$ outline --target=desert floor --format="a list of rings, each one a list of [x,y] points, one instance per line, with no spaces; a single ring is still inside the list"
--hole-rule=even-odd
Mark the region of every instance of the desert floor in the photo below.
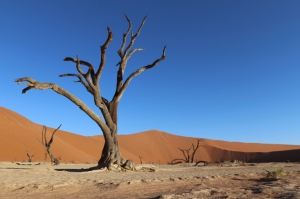
[[[28,165],[30,163],[22,163],[0,162],[0,198],[300,198],[300,163],[271,163],[249,164],[239,164],[225,163],[221,164],[193,166],[188,164],[178,165],[156,165],[155,170],[118,172],[108,171],[86,171],[85,169],[96,165],[86,164],[63,164],[56,166],[52,166],[48,163],[44,163]],[[277,170],[284,167],[285,174],[277,180],[261,180],[267,175],[265,169],[272,171]]]

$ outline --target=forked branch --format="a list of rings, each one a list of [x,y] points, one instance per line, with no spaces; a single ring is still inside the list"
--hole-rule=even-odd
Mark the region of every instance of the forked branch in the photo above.
[[[76,65],[77,71],[81,74],[63,74],[59,76],[61,77],[70,76],[74,76],[78,78],[78,82],[82,83],[87,90],[89,92],[93,95],[95,104],[100,110],[102,113],[105,120],[105,124],[98,116],[98,119],[92,118],[101,127],[102,131],[107,127],[106,123],[110,126],[114,126],[113,121],[110,115],[108,110],[109,104],[110,102],[101,96],[99,80],[106,62],[106,50],[109,45],[111,42],[113,37],[113,33],[111,31],[109,27],[107,27],[108,35],[106,40],[104,44],[100,47],[101,53],[101,58],[99,66],[95,75],[95,70],[92,64],[88,62],[80,60],[77,55],[76,59],[70,57],[66,57],[63,61],[71,61],[77,64]],[[80,66],[81,64],[86,66],[90,69],[85,73],[83,71]]]
[[[26,154],[28,157],[28,162],[33,162],[33,157],[36,155],[34,154],[35,155],[30,155],[28,151],[26,149]]]
[[[76,63],[76,68],[80,75],[69,75],[67,74],[60,75],[60,77],[69,76],[76,76],[78,77],[80,82],[89,90],[91,90],[91,86],[92,88],[96,83],[96,76],[95,74],[93,65],[90,63],[79,59],[78,55],[76,58],[76,59],[69,57],[67,57],[63,60],[66,61],[71,61],[75,63]],[[81,65],[84,65],[88,67],[88,71],[86,72],[83,71],[81,67]],[[83,80],[83,79],[79,77],[81,75],[85,80],[88,84],[88,87],[86,84]]]
[[[129,25],[127,32],[123,34],[123,39],[122,44],[119,50],[118,49],[118,53],[121,59],[122,58],[124,57],[123,51],[126,44],[126,40],[128,35],[132,28],[132,24],[130,20],[126,14],[124,14],[125,17]]]
[[[84,65],[88,67],[90,72],[94,72],[94,68],[92,64],[88,62],[81,60],[79,60],[78,55],[76,59],[69,57],[67,57],[63,60],[65,61],[69,61],[73,62],[77,64],[79,64],[78,72],[83,75],[83,74],[87,74],[83,72],[80,65]]]
[[[61,126],[61,123],[58,128],[56,128],[54,132],[52,134],[50,141],[48,143],[49,149],[53,141],[54,135]],[[45,131],[45,138],[46,136],[46,129]],[[46,128],[46,127],[45,126],[45,128]]]
[[[144,71],[148,69],[150,69],[154,67],[161,61],[165,60],[166,58],[166,45],[163,49],[162,56],[154,61],[153,63],[140,68],[134,72],[125,80],[124,85],[122,85],[119,91],[115,94],[115,98],[116,100],[120,100],[125,90],[128,86],[130,82],[133,78],[134,77],[138,75]]]
[[[93,94],[91,87],[87,84],[81,75],[77,74],[76,74],[66,73],[68,74],[63,74],[59,75],[59,77],[72,76],[74,76],[78,78],[79,79],[78,81],[74,81],[74,82],[78,82],[82,83],[89,93]]]
[[[131,57],[128,54],[129,50],[131,49],[134,44],[135,40],[139,35],[142,28],[146,20],[147,16],[145,16],[140,25],[137,32],[135,33],[137,34],[133,34],[132,32],[131,37],[131,39],[129,44],[123,53],[123,56],[126,56],[126,59],[128,59]],[[128,20],[130,21],[128,17],[125,15],[127,19]],[[131,25],[131,22],[130,23]]]
[[[28,83],[24,85],[27,86],[26,88],[22,90],[22,94],[26,93],[28,90],[33,89],[47,90],[48,89],[54,89],[55,85],[56,84],[50,83],[42,83],[38,82],[32,78],[28,77],[23,77],[25,78],[20,78],[15,80],[15,82],[17,82],[20,86],[20,82],[28,82]]]
[[[103,120],[91,109],[83,102],[75,96],[66,90],[59,86],[55,84],[51,83],[45,83],[39,82],[30,77],[26,77],[24,78],[20,78],[15,80],[19,85],[21,81],[22,82],[28,82],[28,83],[23,85],[28,86],[27,88],[23,89],[22,93],[27,93],[25,92],[31,89],[39,89],[44,90],[51,89],[57,93],[67,98],[75,104],[82,110],[90,117],[100,126],[103,131],[104,128],[104,131],[108,129],[105,128],[108,128]],[[105,108],[105,106],[103,103],[103,108]]]

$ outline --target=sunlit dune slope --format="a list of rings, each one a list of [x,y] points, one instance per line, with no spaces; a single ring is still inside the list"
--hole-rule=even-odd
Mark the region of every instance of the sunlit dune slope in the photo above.
[[[37,140],[41,140],[42,125],[36,124],[17,113],[0,106],[0,161],[28,161],[26,150],[33,156],[34,161],[43,161],[45,150],[41,143]],[[289,145],[246,143],[232,142],[204,139],[200,139],[200,147],[195,156],[195,160],[202,160],[212,162],[237,159],[238,160],[261,162],[268,161],[300,161],[300,146]],[[193,138],[178,136],[155,130],[127,135],[119,135],[119,143],[122,155],[127,158],[133,160],[138,163],[167,163],[176,158],[183,158],[182,152],[177,148],[189,149],[193,142],[196,146],[197,139]],[[100,157],[104,141],[103,136],[97,136],[87,137],[59,130],[54,137],[54,141],[51,148],[54,155],[63,162],[91,163],[95,164]],[[48,128],[48,141],[54,129]]]
[[[42,136],[42,126],[34,123],[22,116],[10,110],[0,107],[0,161],[12,161],[14,160],[19,161],[28,160],[26,153],[26,149],[30,155],[34,155],[33,158],[36,161],[40,161],[44,160],[45,147],[40,143]],[[104,142],[87,137],[74,134],[59,130],[55,135],[53,143],[51,147],[53,153],[57,158],[61,158],[63,163],[64,161],[68,162],[86,162],[95,163],[99,156],[100,156],[101,146]],[[53,128],[48,128],[47,132],[48,142],[54,129]]]

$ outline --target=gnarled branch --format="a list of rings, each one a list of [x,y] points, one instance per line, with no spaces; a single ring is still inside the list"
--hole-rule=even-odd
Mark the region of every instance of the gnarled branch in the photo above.
[[[115,96],[114,96],[117,101],[121,98],[125,90],[128,86],[133,77],[134,77],[138,75],[144,71],[148,69],[150,69],[154,67],[161,61],[165,59],[166,59],[166,45],[163,50],[162,56],[158,59],[156,60],[151,64],[140,68],[134,72],[125,80],[124,84],[121,88],[120,91],[115,94]]]
[[[77,55],[76,59],[69,57],[67,57],[63,60],[66,61],[71,61],[75,63],[76,63],[76,68],[79,73],[84,77],[86,81],[89,85],[90,88],[94,87],[95,84],[97,84],[95,80],[96,80],[96,77],[94,72],[94,68],[92,64],[88,62],[80,60],[78,56]],[[87,72],[86,73],[82,70],[81,65],[81,64],[87,66],[89,68]],[[90,78],[92,78],[92,82],[91,80]]]
[[[42,83],[38,82],[32,78],[28,77],[23,77],[25,78],[20,78],[15,80],[19,85],[20,83],[21,82],[26,81],[29,83],[24,85],[28,87],[22,90],[22,94],[26,93],[28,90],[33,89],[38,89],[42,90],[53,89],[53,87],[56,85],[52,83]]]
[[[90,92],[92,94],[93,94],[92,90],[89,84],[87,84],[84,80],[81,75],[77,74],[66,73],[68,74],[63,74],[59,75],[59,77],[74,76],[78,78],[79,79],[78,81],[74,81],[74,82],[78,82],[82,83],[89,93]]]
[[[188,164],[190,157],[189,156],[189,152],[191,148],[190,148],[186,150],[179,148],[178,148],[183,154],[185,158],[185,162],[187,162]]]
[[[123,54],[123,56],[125,56],[128,58],[126,59],[131,58],[127,56],[128,51],[130,50],[134,43],[136,38],[137,38],[140,33],[141,30],[146,20],[147,16],[145,16],[143,20],[142,21],[142,22],[139,27],[137,32],[135,33],[137,34],[134,34],[132,33],[130,42],[126,49],[125,50]]]
[[[96,80],[100,80],[99,79],[101,75],[106,62],[106,50],[110,43],[111,43],[113,36],[114,36],[109,27],[107,27],[108,35],[107,39],[104,44],[100,47],[101,51],[101,58],[98,70],[96,76],[97,76]]]
[[[129,27],[126,33],[124,34],[123,35],[123,41],[121,47],[118,52],[119,55],[121,59],[118,63],[117,66],[119,66],[119,68],[117,74],[117,81],[115,94],[119,93],[120,90],[123,84],[123,77],[124,73],[127,63],[128,59],[131,57],[134,52],[139,51],[140,51],[140,48],[136,49],[134,49],[128,54],[129,51],[132,47],[136,38],[140,33],[141,29],[143,26],[146,20],[146,18],[145,16],[139,27],[138,31],[134,35],[132,32],[131,37],[131,39],[127,47],[125,49],[126,41],[129,31],[131,31],[132,25],[130,20],[125,13],[126,20],[128,21],[129,25]]]
[[[134,53],[139,51],[143,51],[145,49],[141,48],[136,48],[132,50],[128,53],[128,54],[127,58],[130,58],[133,54]]]
[[[193,150],[191,157],[191,162],[194,162],[194,158],[195,154],[197,151],[200,145],[200,139],[197,139],[197,143],[196,148],[192,142],[192,146]]]
[[[76,68],[79,70],[77,71],[81,73],[79,74],[83,74],[81,75],[85,74],[82,70],[80,66],[80,65],[84,65],[88,67],[91,72],[95,71],[94,70],[94,68],[92,64],[88,62],[81,60],[79,60],[78,55],[76,59],[69,57],[67,57],[63,60],[66,61],[71,61],[77,64],[79,64],[79,66],[78,66],[79,68]]]
[[[63,124],[60,124],[58,128],[56,128],[54,132],[53,132],[50,140],[48,144],[49,148],[50,147],[53,141],[53,137],[56,132],[61,126]]]
[[[65,58],[64,61],[71,61],[75,63],[76,63],[76,67],[78,71],[81,75],[71,74],[65,74],[61,75],[61,77],[68,76],[75,76],[79,78],[79,79],[80,80],[76,82],[81,82],[85,87],[94,97],[94,101],[96,106],[99,108],[103,115],[106,122],[109,126],[114,126],[113,121],[108,110],[109,103],[107,100],[103,101],[101,100],[106,99],[101,96],[100,90],[99,79],[101,75],[103,69],[105,65],[106,59],[106,54],[105,52],[111,41],[112,41],[113,35],[113,34],[108,26],[107,28],[108,34],[107,39],[103,45],[101,47],[101,58],[100,62],[99,67],[96,74],[94,74],[94,67],[88,62],[80,60],[79,61],[78,55],[76,59],[75,59],[68,57]],[[89,67],[89,70],[85,73],[81,70],[80,63]],[[90,76],[92,78],[92,82],[90,78]]]
[[[130,20],[126,14],[124,14],[125,17],[129,25],[127,32],[123,34],[123,39],[122,44],[119,50],[118,51],[119,56],[122,58],[124,56],[123,51],[126,44],[126,41],[128,33],[130,32],[132,28],[132,24]]]
[[[27,85],[28,87],[22,90],[24,94],[26,91],[24,92],[25,89],[29,90],[30,89],[40,89],[42,90],[51,89],[57,93],[67,98],[75,104],[82,110],[99,125],[103,132],[108,132],[108,128],[103,120],[91,109],[83,102],[78,98],[72,94],[68,91],[57,85],[52,83],[44,83],[38,82],[32,78],[28,77],[24,77],[26,78],[19,78],[14,81],[19,83],[22,82],[29,82]]]

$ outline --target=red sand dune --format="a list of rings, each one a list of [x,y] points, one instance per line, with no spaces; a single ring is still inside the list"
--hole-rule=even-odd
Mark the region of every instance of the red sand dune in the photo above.
[[[241,160],[249,162],[290,161],[300,161],[300,146],[296,145],[266,144],[250,143],[230,142],[198,138],[200,139],[200,147],[195,156],[195,160],[201,160],[211,162],[215,162],[225,160]],[[43,161],[45,149],[39,141],[41,138],[42,125],[36,124],[17,113],[0,106],[0,161],[27,161],[26,149],[31,155],[35,154],[34,161]],[[176,158],[183,158],[182,152],[178,148],[186,149],[190,148],[192,143],[196,144],[197,138],[186,137],[178,136],[154,130],[128,135],[119,135],[119,142],[122,155],[127,158],[133,160],[139,164],[141,159],[143,163],[167,163]],[[61,162],[96,163],[100,156],[104,142],[103,136],[97,136],[87,137],[59,130],[54,137],[54,141],[51,148],[53,153],[56,157],[61,159]],[[54,130],[53,128],[48,128],[48,136],[50,136]]]

